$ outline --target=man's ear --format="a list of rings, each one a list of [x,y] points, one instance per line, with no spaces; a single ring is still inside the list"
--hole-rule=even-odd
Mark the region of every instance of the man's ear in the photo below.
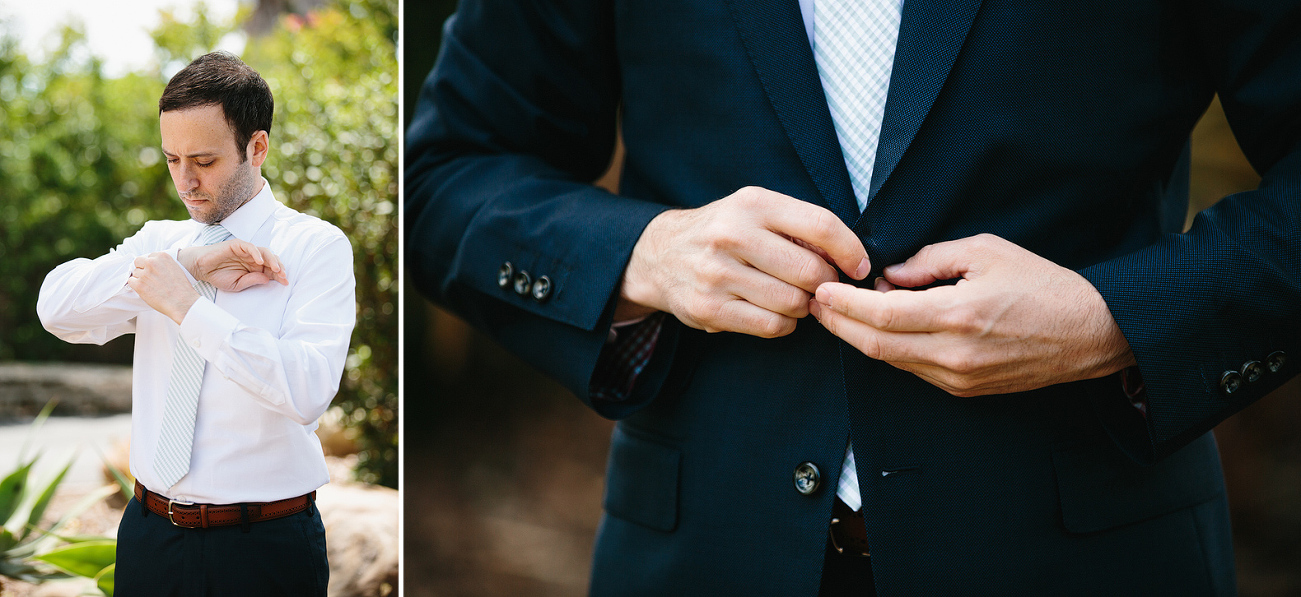
[[[249,141],[249,145],[246,149],[249,154],[249,159],[252,163],[252,167],[259,168],[268,157],[269,149],[269,137],[266,131],[260,130],[253,133]]]

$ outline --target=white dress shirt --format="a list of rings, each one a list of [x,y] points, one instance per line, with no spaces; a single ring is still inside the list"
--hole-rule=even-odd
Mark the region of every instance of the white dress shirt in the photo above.
[[[45,277],[36,309],[45,328],[67,342],[101,344],[124,334],[135,333],[131,452],[131,473],[149,489],[177,500],[213,504],[272,501],[307,494],[330,480],[314,429],[338,390],[355,321],[355,285],[350,242],[337,227],[278,203],[264,178],[262,191],[220,223],[235,237],[270,249],[282,262],[289,285],[272,282],[234,293],[218,291],[215,302],[199,297],[179,325],[147,305],[127,284],[135,257],[163,250],[175,257],[180,249],[193,246],[204,224],[194,221],[151,221],[115,249],[94,260],[78,259],[62,264]],[[199,396],[190,469],[173,487],[160,487],[153,470],[177,335],[190,344],[207,363]]]

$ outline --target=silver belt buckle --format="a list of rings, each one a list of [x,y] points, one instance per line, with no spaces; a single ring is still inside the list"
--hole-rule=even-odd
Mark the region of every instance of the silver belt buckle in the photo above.
[[[173,516],[174,514],[173,505],[194,506],[196,503],[181,501],[169,498],[168,503],[168,517],[170,522],[175,526],[185,528],[175,521]]]

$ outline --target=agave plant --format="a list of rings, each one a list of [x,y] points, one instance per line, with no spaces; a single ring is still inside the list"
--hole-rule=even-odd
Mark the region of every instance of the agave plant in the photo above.
[[[0,575],[28,582],[37,583],[55,579],[69,578],[74,575],[95,578],[100,589],[112,597],[112,569],[115,541],[101,537],[63,536],[57,533],[73,518],[118,489],[114,486],[107,486],[88,495],[67,513],[47,527],[39,526],[47,508],[72,464],[73,457],[49,480],[37,482],[30,474],[41,455],[24,458],[25,449],[20,453],[18,467],[0,481],[0,521],[4,521],[0,531]],[[39,414],[32,426],[32,433],[37,432],[55,406],[51,401]]]

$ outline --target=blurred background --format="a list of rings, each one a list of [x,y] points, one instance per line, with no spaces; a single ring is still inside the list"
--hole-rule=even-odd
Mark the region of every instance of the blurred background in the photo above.
[[[527,595],[572,596],[585,594],[594,536],[600,515],[606,452],[612,424],[589,411],[573,396],[427,300],[406,284],[405,368],[404,582],[410,597]],[[1301,418],[1301,380],[1294,381],[1217,427],[1232,512],[1240,593],[1245,597],[1301,596],[1301,435],[1294,431]],[[1194,133],[1190,217],[1227,194],[1256,187],[1259,180],[1237,147],[1217,102],[1210,108]],[[456,8],[453,0],[406,3],[404,17],[404,123],[409,121],[421,85],[436,59],[442,22]],[[597,183],[613,188],[618,172],[613,170]]]
[[[63,463],[63,454],[80,448],[74,471],[87,468],[98,474],[100,453],[112,459],[110,444],[127,436],[132,335],[98,346],[68,345],[43,330],[35,314],[36,295],[47,271],[72,258],[101,256],[149,220],[189,218],[173,187],[159,145],[157,101],[169,77],[197,56],[218,48],[236,53],[268,81],[276,100],[270,156],[262,171],[280,202],[338,225],[352,241],[357,289],[357,321],[339,394],[322,422],[323,441],[332,459],[332,480],[388,488],[392,571],[368,591],[331,594],[388,594],[396,585],[398,325],[398,0],[125,0],[109,3],[83,0],[0,3],[0,478],[44,450],[32,476]],[[6,584],[14,537],[0,534],[0,595],[16,594],[18,584]],[[53,415],[38,434],[27,429],[36,414],[50,398],[59,399]],[[83,476],[70,474],[63,489],[76,493]],[[0,519],[9,534],[14,524],[0,499]]]

